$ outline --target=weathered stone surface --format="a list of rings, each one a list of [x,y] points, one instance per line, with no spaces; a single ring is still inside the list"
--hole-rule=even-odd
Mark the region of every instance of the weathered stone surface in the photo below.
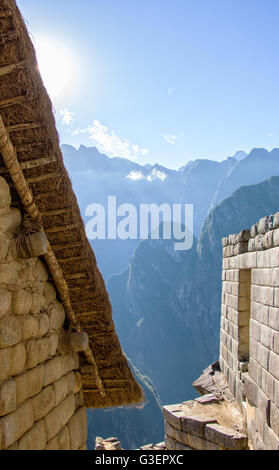
[[[44,419],[36,423],[35,424],[19,441],[19,449],[22,450],[42,450],[45,448],[46,444],[46,431]]]
[[[272,375],[277,379],[279,380],[279,355],[274,353],[271,351],[270,350],[269,363],[269,370]]]
[[[22,289],[18,289],[15,293],[14,291],[12,303],[13,313],[17,315],[28,315],[31,309],[32,303],[32,297],[31,293],[27,291]]]
[[[3,177],[0,177],[0,208],[1,210],[5,209],[9,209],[11,204],[11,199],[10,190],[8,185],[6,181]]]
[[[25,374],[27,391],[28,397],[33,397],[41,392],[43,385],[43,366],[40,365],[24,373]]]
[[[77,353],[75,354],[69,354],[61,358],[62,362],[62,375],[64,375],[68,373],[70,371],[79,369],[79,357]]]
[[[44,338],[36,340],[30,340],[27,344],[26,348],[27,354],[27,363],[26,361],[27,368],[31,368],[36,366],[36,365],[45,361],[55,355],[57,349],[58,343],[58,335],[51,335],[51,336]]]
[[[43,389],[41,392],[32,399],[32,403],[34,415],[34,420],[37,421],[39,420],[48,414],[55,406],[55,404],[54,391],[52,386],[49,386]]]
[[[18,406],[25,402],[28,397],[28,391],[27,387],[26,374],[24,373],[20,375],[18,375],[15,377],[16,387],[16,398],[17,406]]]
[[[38,319],[33,316],[29,315],[22,317],[22,337],[23,341],[25,341],[34,338],[38,335],[39,324]]]
[[[168,436],[166,435],[165,434],[165,439],[166,449],[169,450],[176,450],[176,441]]]
[[[258,233],[265,234],[269,229],[269,218],[268,216],[260,219],[258,223]]]
[[[57,302],[56,302],[52,304],[51,304],[48,311],[50,323],[50,331],[54,332],[58,330],[63,326],[65,319],[65,312],[63,307],[61,303]]]
[[[207,440],[195,435],[190,435],[188,436],[189,442],[189,444],[192,449],[202,451],[208,451],[225,450],[224,448],[217,444]]]
[[[177,429],[181,430],[181,418],[184,414],[182,410],[180,405],[167,405],[169,406],[165,406],[162,408],[165,419],[168,423]]]
[[[248,445],[248,440],[247,436],[236,431],[230,428],[225,427],[216,423],[214,424],[209,424],[205,426],[204,434],[204,438],[221,446],[231,450],[242,450],[247,449]]]
[[[43,385],[46,386],[56,381],[61,378],[62,372],[62,368],[61,357],[57,356],[52,359],[48,361],[44,364],[44,372]]]
[[[2,446],[4,450],[12,445],[31,428],[34,424],[33,409],[30,401],[28,400],[20,406],[13,412],[8,415],[4,416],[0,421],[0,427],[2,431]]]
[[[70,393],[69,386],[69,374],[62,377],[60,379],[53,383],[53,387],[55,400],[55,406],[56,406]]]
[[[57,437],[58,441],[59,449],[62,450],[70,450],[71,448],[71,443],[69,430],[67,426],[65,426],[59,433]]]
[[[0,387],[0,416],[3,416],[14,411],[16,408],[16,384],[15,380],[11,379],[2,384]]]
[[[19,264],[15,261],[14,262],[8,263],[0,263],[0,284],[4,284],[8,285],[15,282],[18,279],[21,268]]]
[[[31,253],[32,257],[40,256],[46,254],[48,250],[47,244],[47,240],[46,235],[44,231],[40,231],[32,234],[29,237],[29,244],[31,249]]]
[[[19,210],[14,208],[12,208],[6,212],[0,212],[0,228],[2,232],[13,233],[17,232],[19,230],[22,220],[21,214]]]
[[[181,418],[181,422],[182,430],[187,433],[196,436],[203,437],[205,425],[211,423],[216,423],[216,419],[209,418],[208,416],[197,415],[193,414],[192,416],[184,416]]]
[[[6,289],[0,288],[0,317],[1,317],[7,314],[10,309],[11,305],[11,301],[12,297],[11,293]],[[0,242],[1,244],[1,239]]]
[[[70,343],[73,351],[76,352],[86,351],[86,350],[89,346],[89,340],[88,336],[86,332],[73,332],[71,335],[70,339]]]
[[[9,375],[10,367],[10,348],[6,349],[0,349],[0,382],[1,382],[7,379]]]
[[[82,420],[84,416],[78,410],[71,418],[68,423],[67,426],[69,430],[71,442],[71,449],[77,450],[82,444],[84,442],[83,437],[83,435]]]
[[[38,322],[38,337],[40,337],[44,336],[48,333],[49,329],[49,318],[47,314],[42,313],[37,316]]]
[[[56,300],[56,291],[54,287],[51,283],[50,284],[49,282],[45,284],[45,288],[44,293],[45,298],[48,305],[55,302]]]
[[[48,441],[54,437],[62,428],[67,423],[74,413],[75,409],[75,402],[74,395],[70,394],[53,410],[45,417],[46,424],[47,436]]]
[[[38,259],[35,266],[33,270],[33,276],[36,281],[45,282],[48,280],[48,272],[46,266]]]
[[[58,437],[56,436],[48,442],[45,448],[45,450],[59,450],[59,448]]]
[[[3,348],[7,347],[12,346],[20,342],[22,338],[22,330],[20,321],[15,316],[11,316],[8,314],[1,318],[0,319],[0,348]]]
[[[46,300],[44,296],[38,293],[34,292],[32,295],[32,301],[31,312],[34,316],[34,314],[38,314],[42,312],[46,312],[47,310],[47,304]]]
[[[10,366],[9,375],[14,376],[21,373],[25,368],[26,358],[26,352],[25,347],[23,343],[20,343],[10,348]]]

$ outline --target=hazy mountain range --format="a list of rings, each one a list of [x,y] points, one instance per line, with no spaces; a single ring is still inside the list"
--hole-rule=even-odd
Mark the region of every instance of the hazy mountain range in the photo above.
[[[117,204],[128,203],[134,204],[138,208],[140,204],[149,203],[161,204],[165,203],[172,204],[177,203],[194,205],[194,234],[198,237],[210,209],[227,197],[240,186],[257,183],[271,176],[279,174],[279,150],[275,149],[269,152],[264,149],[254,149],[247,155],[243,151],[236,152],[235,156],[227,158],[220,162],[204,159],[199,159],[189,162],[177,171],[168,169],[159,165],[142,165],[123,158],[111,158],[99,153],[95,147],[89,148],[81,146],[78,150],[68,145],[63,145],[62,149],[66,166],[70,174],[83,216],[85,216],[85,208],[92,203],[98,203],[107,208],[107,199],[109,195],[117,196]],[[125,269],[130,262],[132,255],[141,240],[130,240],[124,241],[118,240],[94,240],[93,245],[99,266],[105,279]]]

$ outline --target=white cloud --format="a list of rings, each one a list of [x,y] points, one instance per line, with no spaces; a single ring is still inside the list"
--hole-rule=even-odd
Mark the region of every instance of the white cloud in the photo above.
[[[74,121],[75,113],[71,112],[66,108],[62,110],[60,110],[60,114],[62,117],[62,124],[68,125],[72,123]]]
[[[177,136],[175,135],[167,134],[163,134],[163,137],[168,143],[173,144],[174,144],[177,138]]]
[[[126,138],[122,138],[116,135],[115,131],[111,130],[111,131],[105,126],[101,124],[98,120],[94,120],[92,125],[86,129],[74,131],[74,135],[78,135],[82,133],[88,133],[90,138],[101,153],[103,153],[111,157],[120,157],[130,159],[132,160],[145,155],[148,153],[148,149],[140,148],[138,145],[134,144]]]
[[[146,178],[145,177],[140,171],[131,171],[126,177],[134,181],[138,181]]]
[[[173,88],[168,88],[168,94],[173,94],[174,90]]]
[[[151,173],[147,176],[147,181],[151,182],[155,180],[156,179],[160,179],[163,183],[167,177],[167,175],[163,172],[156,169],[153,169]]]

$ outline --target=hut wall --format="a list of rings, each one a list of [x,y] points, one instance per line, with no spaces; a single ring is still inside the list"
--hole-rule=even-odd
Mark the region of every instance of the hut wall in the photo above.
[[[62,305],[57,298],[57,293],[51,281],[44,261],[39,258],[23,259],[17,256],[16,240],[23,219],[20,210],[10,207],[10,190],[4,179],[0,177],[0,449],[38,450],[71,449],[86,449],[87,429],[86,411],[83,401],[82,382],[79,370],[79,355],[61,347],[61,342],[65,334],[65,313]]]

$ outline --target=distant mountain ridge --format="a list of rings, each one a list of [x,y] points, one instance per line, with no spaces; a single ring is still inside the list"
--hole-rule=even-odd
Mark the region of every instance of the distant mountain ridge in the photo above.
[[[100,152],[94,147],[88,148],[82,145],[78,150],[69,145],[62,145],[65,164],[70,174],[82,213],[85,220],[85,208],[93,202],[107,206],[107,199],[110,194],[116,196],[118,204],[127,203],[133,204],[137,209],[142,203],[151,204],[194,204],[194,233],[198,237],[209,211],[225,198],[229,196],[238,188],[243,185],[254,184],[274,175],[279,175],[279,150],[275,149],[270,152],[263,149],[254,149],[247,155],[241,151],[221,162],[204,159],[199,159],[188,163],[177,171],[168,169],[160,165],[144,165],[122,158],[110,158]],[[118,240],[96,240],[92,242],[99,266],[105,279],[123,270],[129,263],[133,253],[141,240],[128,240],[124,241]]]

